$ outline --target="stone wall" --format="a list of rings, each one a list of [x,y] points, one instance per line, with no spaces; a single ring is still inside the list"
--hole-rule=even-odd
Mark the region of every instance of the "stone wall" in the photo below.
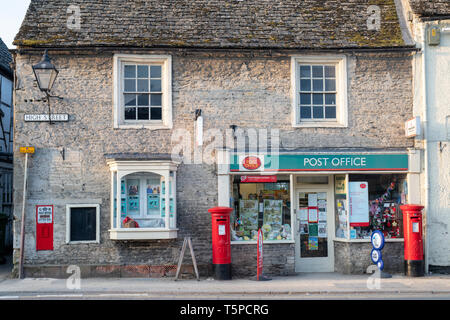
[[[353,242],[355,243],[335,241],[334,243],[335,257],[335,271],[345,274],[362,274],[367,273],[367,268],[371,265],[373,265],[370,255],[372,248],[372,244],[368,242]],[[404,273],[404,247],[403,242],[386,242],[384,247],[382,250],[382,257],[384,264],[384,271],[393,274]]]
[[[52,99],[52,113],[70,113],[70,121],[66,123],[32,123],[23,121],[25,113],[47,113],[47,104],[37,100],[43,97],[35,83],[31,66],[40,60],[40,55],[22,53],[17,56],[18,91],[16,91],[14,164],[15,248],[19,249],[24,157],[19,152],[19,146],[30,145],[36,147],[36,152],[30,159],[26,227],[25,264],[29,266],[50,265],[132,265],[169,266],[176,264],[184,236],[191,236],[197,260],[206,276],[212,261],[210,216],[207,209],[217,204],[217,176],[213,153],[204,154],[204,164],[181,164],[177,174],[178,240],[114,241],[109,239],[110,217],[110,173],[104,157],[106,153],[130,152],[170,153],[175,143],[171,141],[172,130],[113,129],[113,52],[86,52],[77,54],[49,52],[60,72],[53,93],[63,97],[62,101]],[[412,146],[412,142],[403,136],[403,122],[411,117],[412,109],[411,63],[409,53],[370,53],[348,54],[348,102],[349,128],[309,128],[295,129],[291,128],[290,56],[285,53],[264,51],[218,53],[186,51],[162,52],[141,52],[143,54],[173,54],[173,130],[184,129],[193,137],[194,109],[202,109],[205,132],[210,129],[227,130],[232,123],[241,128],[275,128],[280,130],[282,147],[291,148],[406,148]],[[100,203],[101,244],[66,244],[66,207],[68,203]],[[54,204],[54,251],[35,251],[35,206],[39,204]],[[265,265],[269,274],[290,274],[294,271],[293,244],[266,245]],[[236,275],[245,275],[252,272],[255,263],[249,257],[257,254],[254,245],[240,245],[232,247],[233,269]]]

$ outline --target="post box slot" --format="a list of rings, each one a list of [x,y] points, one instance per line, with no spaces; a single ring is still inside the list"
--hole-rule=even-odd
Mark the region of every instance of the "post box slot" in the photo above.
[[[217,219],[218,222],[222,222],[226,221],[226,219]]]

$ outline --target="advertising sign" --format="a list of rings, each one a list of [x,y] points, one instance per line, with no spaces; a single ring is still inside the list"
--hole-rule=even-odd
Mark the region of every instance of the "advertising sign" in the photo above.
[[[271,175],[269,176],[241,176],[240,178],[240,182],[243,183],[272,183],[277,182],[277,176],[275,175]]]
[[[263,266],[263,234],[262,229],[259,229],[258,232],[257,251],[257,278],[258,282],[260,280],[260,276],[262,276]]]
[[[348,182],[349,192],[349,202],[350,222],[350,226],[355,227],[365,227],[369,226],[369,211],[368,188],[368,182]]]

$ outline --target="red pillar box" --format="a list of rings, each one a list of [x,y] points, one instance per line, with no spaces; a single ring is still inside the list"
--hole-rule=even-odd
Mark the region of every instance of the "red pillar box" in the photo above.
[[[231,280],[231,267],[230,224],[230,214],[233,209],[228,207],[215,207],[208,210],[211,214],[212,220],[212,241],[213,263],[213,267],[216,280]]]
[[[415,277],[424,276],[424,260],[423,245],[422,222],[422,211],[424,207],[420,205],[403,205],[399,207],[403,213],[404,243],[405,275]]]

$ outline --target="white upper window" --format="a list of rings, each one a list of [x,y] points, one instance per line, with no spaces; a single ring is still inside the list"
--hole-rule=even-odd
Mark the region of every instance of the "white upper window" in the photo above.
[[[165,55],[139,55],[117,54],[114,57],[114,99],[114,128],[139,128],[162,129],[168,129],[172,128],[171,76],[171,56]]]
[[[293,127],[347,127],[347,85],[346,60],[345,56],[325,56],[321,57],[307,56],[294,56],[292,60],[293,111]]]

